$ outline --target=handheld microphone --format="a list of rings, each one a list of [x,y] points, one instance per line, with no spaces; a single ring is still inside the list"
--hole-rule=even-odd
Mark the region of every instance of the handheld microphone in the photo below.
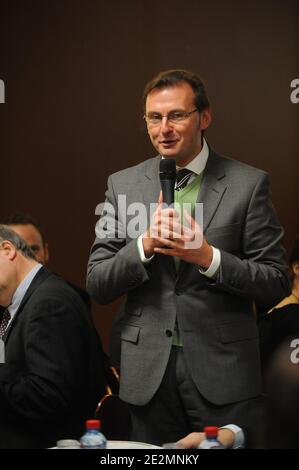
[[[166,159],[161,159],[159,173],[162,192],[163,198],[163,202],[170,205],[174,203],[174,191],[176,179],[176,160],[173,158],[164,158]]]

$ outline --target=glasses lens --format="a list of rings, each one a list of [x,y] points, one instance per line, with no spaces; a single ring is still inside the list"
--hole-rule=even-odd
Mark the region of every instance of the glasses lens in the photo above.
[[[182,111],[172,111],[167,114],[169,115],[164,116],[158,113],[151,112],[144,116],[147,122],[148,123],[152,125],[157,125],[161,123],[163,117],[167,117],[167,120],[174,123],[179,122],[184,120],[188,117],[194,112],[197,110],[194,110],[190,112]]]
[[[174,122],[179,122],[183,120],[187,117],[188,113],[181,111],[172,111],[174,112],[170,112],[168,116],[168,120]]]
[[[146,120],[151,124],[159,124],[161,122],[162,118],[162,116],[160,114],[156,113],[148,113],[146,116]]]

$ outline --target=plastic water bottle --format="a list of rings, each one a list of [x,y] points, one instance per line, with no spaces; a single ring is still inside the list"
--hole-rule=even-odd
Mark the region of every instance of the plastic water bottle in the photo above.
[[[98,420],[86,420],[86,430],[85,434],[81,437],[80,442],[82,449],[106,449],[107,441],[104,435],[100,432],[100,428],[101,422]]]
[[[198,447],[198,449],[225,449],[225,446],[222,445],[218,438],[218,427],[213,426],[209,426],[204,428],[204,432],[206,436],[206,437]]]

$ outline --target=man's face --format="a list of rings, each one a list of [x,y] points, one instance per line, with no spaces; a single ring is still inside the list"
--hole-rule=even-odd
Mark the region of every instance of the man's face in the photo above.
[[[2,307],[6,307],[10,305],[13,295],[16,289],[18,284],[16,264],[15,260],[16,256],[16,251],[13,245],[9,242],[4,241],[0,245],[0,304]]]
[[[32,250],[35,255],[37,261],[42,264],[47,264],[49,258],[48,243],[44,244],[41,235],[37,229],[31,224],[25,225],[10,225],[10,228],[16,232],[26,243]]]
[[[176,158],[178,166],[186,166],[200,151],[202,147],[202,131],[207,128],[211,121],[210,109],[207,109],[200,113],[196,111],[182,121],[174,123],[163,117],[161,122],[157,125],[147,124],[149,136],[153,145],[156,149],[158,153],[166,158]],[[194,93],[190,85],[186,82],[182,82],[172,87],[167,87],[159,89],[153,89],[146,98],[146,116],[150,113],[159,113],[160,115],[167,116],[170,112],[177,111],[190,112],[197,108],[194,103]]]

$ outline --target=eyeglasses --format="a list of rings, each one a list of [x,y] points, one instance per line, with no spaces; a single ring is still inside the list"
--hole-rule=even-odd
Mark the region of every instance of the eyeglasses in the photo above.
[[[147,113],[149,114],[144,115],[144,118],[149,125],[154,126],[160,125],[162,121],[163,117],[166,117],[169,122],[176,123],[182,122],[195,112],[199,110],[195,109],[189,112],[181,111],[172,111],[170,112],[166,115],[162,115],[159,113],[153,112]]]

